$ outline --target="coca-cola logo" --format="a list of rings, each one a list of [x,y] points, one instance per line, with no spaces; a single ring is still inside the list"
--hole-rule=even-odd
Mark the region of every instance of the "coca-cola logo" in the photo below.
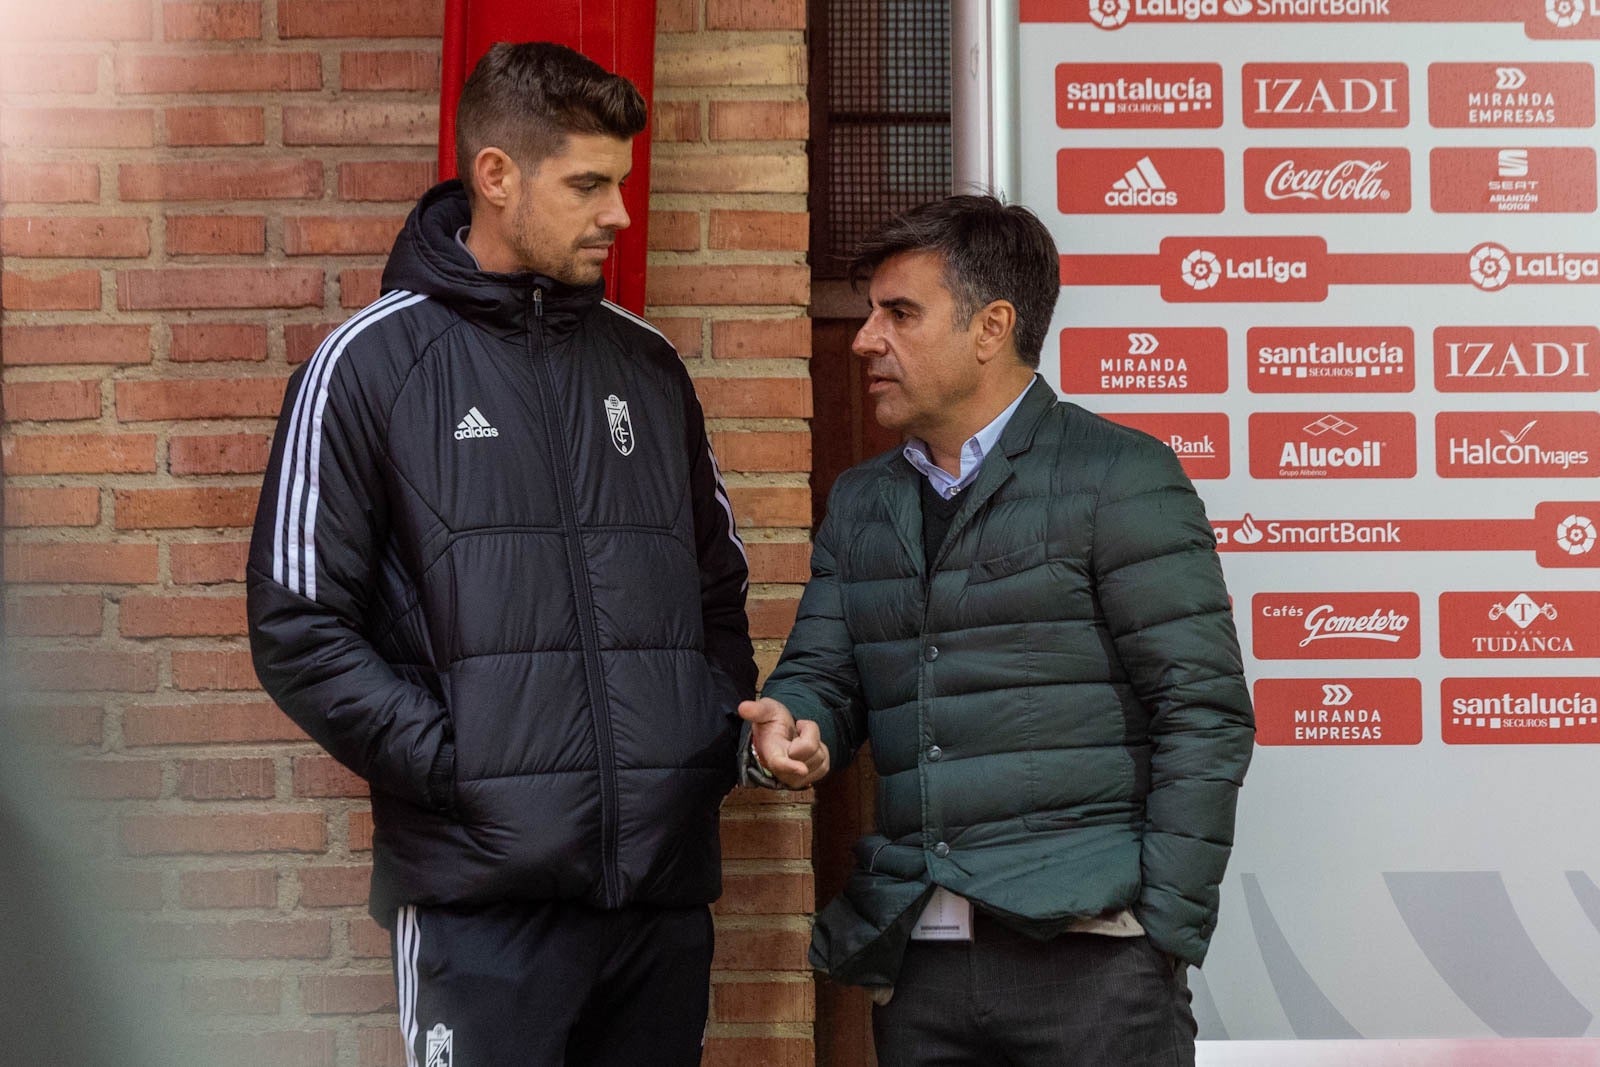
[[[1262,148],[1245,151],[1246,208],[1253,213],[1315,212],[1408,212],[1411,201],[1408,150],[1391,148],[1363,149],[1291,149]]]

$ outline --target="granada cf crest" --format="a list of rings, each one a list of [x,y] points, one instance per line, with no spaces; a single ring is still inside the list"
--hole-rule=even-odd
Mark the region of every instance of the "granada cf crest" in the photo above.
[[[453,1030],[439,1022],[427,1032],[426,1054],[425,1059],[426,1067],[454,1067],[453,1049]]]
[[[606,398],[605,405],[612,443],[623,457],[630,455],[635,448],[635,438],[629,414],[628,403],[613,394]]]

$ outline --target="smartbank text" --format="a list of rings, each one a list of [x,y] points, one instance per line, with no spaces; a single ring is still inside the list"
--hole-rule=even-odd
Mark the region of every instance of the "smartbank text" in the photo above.
[[[1382,18],[1390,15],[1390,0],[1255,0],[1253,5],[1221,0],[1133,0],[1130,18],[1201,20],[1220,18],[1224,13],[1236,17],[1279,18]]]

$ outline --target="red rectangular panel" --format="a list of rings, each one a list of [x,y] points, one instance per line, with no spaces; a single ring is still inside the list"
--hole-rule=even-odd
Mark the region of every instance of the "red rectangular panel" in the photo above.
[[[1316,302],[1327,298],[1326,241],[1320,237],[1202,237],[1167,237],[1161,241],[1158,258],[1161,293],[1166,302]]]
[[[1403,148],[1250,148],[1244,152],[1245,205],[1250,213],[1405,213],[1411,209],[1410,152]]]
[[[1587,591],[1445,592],[1439,597],[1440,649],[1444,657],[1464,659],[1507,658],[1530,660],[1552,658],[1600,658],[1600,592]]]
[[[1253,653],[1257,659],[1317,660],[1322,659],[1415,659],[1420,653],[1420,597],[1412,592],[1325,592],[1317,593],[1261,593],[1252,598]]]
[[[1063,149],[1057,153],[1058,207],[1063,214],[1213,214],[1222,212],[1225,204],[1223,151],[1213,148],[1177,149]]]
[[[1491,411],[1483,412],[1440,412],[1435,415],[1436,468],[1442,478],[1528,478],[1593,477],[1600,474],[1600,413],[1593,411]]]
[[[1188,476],[1194,480],[1227,478],[1230,471],[1230,442],[1228,416],[1222,413],[1105,413],[1105,417],[1120,424],[1148,433],[1173,449]]]
[[[1435,387],[1442,392],[1594,392],[1600,389],[1600,330],[1590,326],[1531,326],[1513,327],[1473,326],[1436,328],[1433,338]]]
[[[1538,148],[1517,147],[1513,148],[1435,148],[1430,153],[1431,202],[1434,212],[1509,214],[1552,213],[1593,213],[1596,209],[1596,154],[1593,148],[1567,147]]]
[[[1445,678],[1441,684],[1441,738],[1448,744],[1590,744],[1600,742],[1600,680],[1593,677],[1497,677],[1493,678]]]
[[[1429,113],[1432,126],[1444,128],[1581,128],[1595,125],[1595,86],[1593,66],[1584,62],[1519,62],[1515,63],[1435,63],[1429,65]]]
[[[1411,678],[1320,678],[1312,679],[1260,679],[1253,687],[1257,731],[1256,742],[1263,746],[1308,746],[1331,747],[1420,744],[1422,736],[1421,682]]]
[[[1409,77],[1405,63],[1344,63],[1246,63],[1242,71],[1244,125],[1254,128],[1405,128],[1409,123]]]
[[[1060,332],[1060,375],[1063,391],[1072,394],[1221,394],[1228,388],[1228,341],[1225,329],[1218,327],[1067,328]]]
[[[1082,63],[1056,66],[1056,119],[1062,129],[1171,128],[1216,128],[1222,125],[1222,73],[1219,63]]]
[[[1324,413],[1314,412],[1258,413],[1249,416],[1250,471],[1253,477],[1265,479],[1297,478],[1410,478],[1416,475],[1416,437],[1414,416],[1408,412],[1360,412]]]
[[[1413,391],[1415,376],[1414,335],[1409,327],[1259,327],[1248,330],[1246,346],[1249,390],[1259,393],[1407,393]]]

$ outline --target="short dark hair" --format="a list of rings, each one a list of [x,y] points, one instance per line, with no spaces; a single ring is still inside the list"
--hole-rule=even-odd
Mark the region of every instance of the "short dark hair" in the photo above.
[[[472,178],[473,160],[485,147],[501,147],[520,167],[534,169],[546,158],[563,150],[569,134],[607,134],[620,139],[635,137],[649,121],[646,103],[636,87],[621,75],[614,74],[571,48],[548,42],[498,43],[489,48],[465,82],[457,106],[455,141],[457,171],[467,188],[470,201],[475,195]]]
[[[1061,282],[1057,247],[1043,223],[1029,209],[985,195],[954,195],[913,208],[891,219],[877,234],[863,242],[852,260],[849,273],[853,284],[868,278],[885,260],[903,253],[925,251],[938,253],[944,260],[944,282],[953,296],[959,325],[969,322],[980,309],[997,299],[1007,300],[1017,309],[1014,333],[1017,352],[1023,363],[1037,369]]]

